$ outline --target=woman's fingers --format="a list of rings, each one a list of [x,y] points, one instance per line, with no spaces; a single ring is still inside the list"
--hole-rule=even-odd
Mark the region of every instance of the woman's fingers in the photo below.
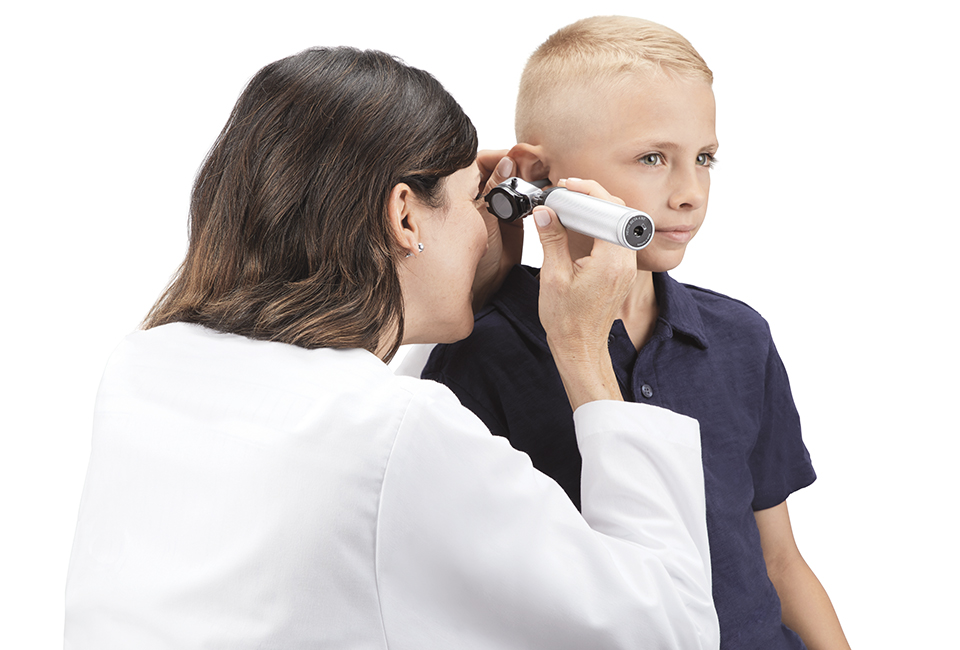
[[[484,195],[497,185],[513,175],[515,164],[507,155],[508,150],[480,150],[477,155],[477,162],[481,175],[481,184],[479,189]]]

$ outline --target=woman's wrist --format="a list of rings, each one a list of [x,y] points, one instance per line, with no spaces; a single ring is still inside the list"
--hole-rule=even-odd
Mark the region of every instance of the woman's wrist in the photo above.
[[[622,394],[612,366],[611,360],[607,349],[598,350],[585,347],[578,350],[551,344],[551,351],[573,411],[585,403],[600,400],[611,400],[622,401]]]

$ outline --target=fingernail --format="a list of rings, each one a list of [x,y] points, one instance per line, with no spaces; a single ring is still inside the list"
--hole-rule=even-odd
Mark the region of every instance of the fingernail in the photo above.
[[[512,160],[508,157],[504,157],[498,164],[497,169],[497,173],[502,177],[507,177],[511,176],[513,170],[514,164]]]
[[[551,220],[550,214],[548,210],[542,207],[538,207],[533,210],[533,215],[536,223],[540,228],[545,227],[549,225]]]

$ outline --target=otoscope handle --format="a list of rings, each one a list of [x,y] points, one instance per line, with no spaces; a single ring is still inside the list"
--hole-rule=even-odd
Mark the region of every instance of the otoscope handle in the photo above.
[[[541,202],[555,211],[560,221],[565,227],[581,233],[635,250],[640,250],[649,244],[654,234],[654,225],[652,219],[646,213],[564,188],[554,187],[543,191]]]

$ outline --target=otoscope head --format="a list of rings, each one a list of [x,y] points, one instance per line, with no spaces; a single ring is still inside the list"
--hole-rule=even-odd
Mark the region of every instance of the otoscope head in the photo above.
[[[510,222],[528,215],[541,201],[542,192],[539,188],[516,177],[512,177],[493,188],[484,198],[491,212],[500,219]]]

